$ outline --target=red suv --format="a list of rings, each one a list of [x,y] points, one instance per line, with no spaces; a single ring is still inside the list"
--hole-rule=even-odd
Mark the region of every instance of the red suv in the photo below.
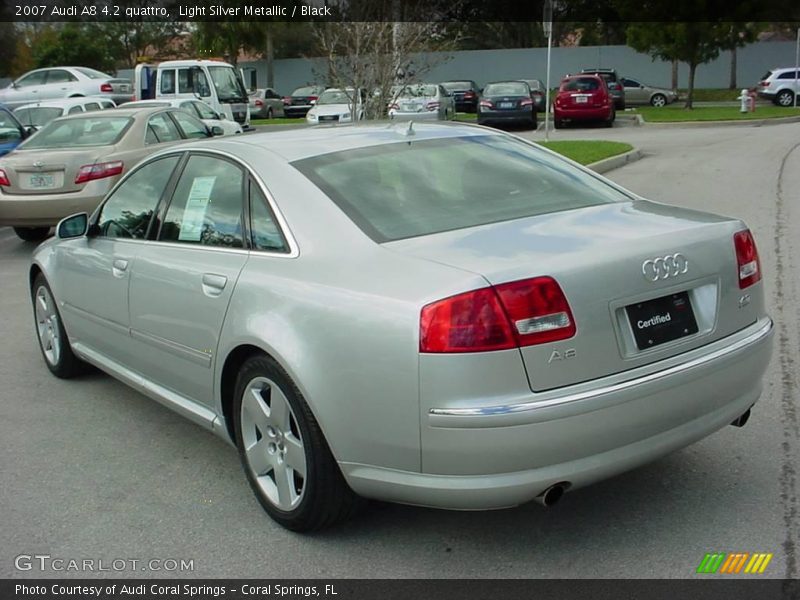
[[[603,78],[597,75],[577,75],[565,77],[562,81],[554,102],[553,112],[554,116],[554,124],[556,128],[564,127],[564,121],[602,121],[606,126],[611,127],[615,118],[615,109],[613,99]]]

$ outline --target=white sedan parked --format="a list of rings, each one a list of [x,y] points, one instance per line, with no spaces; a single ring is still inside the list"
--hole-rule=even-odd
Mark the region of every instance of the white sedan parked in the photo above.
[[[216,126],[221,128],[224,135],[230,135],[241,134],[243,131],[242,126],[237,122],[227,119],[222,115],[218,113],[206,103],[199,100],[175,99],[157,99],[155,100],[140,100],[133,102],[126,103],[124,108],[149,107],[173,107],[178,108],[187,112],[198,118],[210,128]]]
[[[324,91],[317,101],[315,105],[306,115],[306,119],[309,124],[342,123],[365,119],[365,96],[363,90],[357,94],[353,88],[338,89],[333,87]],[[355,108],[353,105],[355,98]]]
[[[35,102],[74,97],[100,96],[113,100],[117,105],[132,100],[132,88],[130,80],[114,77],[96,70],[84,67],[54,67],[34,70],[23,75],[14,81],[7,87],[0,90],[0,103],[15,107]]]
[[[418,120],[452,120],[455,115],[455,106],[453,96],[440,85],[436,84],[414,84],[403,86],[396,86],[392,88],[392,100],[388,108],[389,115],[391,119]]]
[[[53,100],[23,105],[13,110],[15,115],[24,125],[39,129],[58,117],[113,108],[117,106],[112,99],[100,98],[92,98],[77,97],[58,100]]]

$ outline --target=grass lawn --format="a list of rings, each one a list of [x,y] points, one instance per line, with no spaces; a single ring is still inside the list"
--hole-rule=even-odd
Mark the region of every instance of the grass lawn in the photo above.
[[[607,158],[627,152],[633,149],[631,145],[624,143],[608,141],[592,141],[564,141],[536,142],[540,145],[580,163],[586,165]]]
[[[755,112],[741,113],[739,107],[696,107],[691,110],[685,110],[681,104],[674,104],[665,108],[643,107],[638,108],[634,111],[641,115],[647,122],[674,122],[697,121],[746,120],[800,116],[800,109],[788,108],[775,106],[757,107]]]
[[[473,122],[477,120],[477,113],[456,113],[455,121]]]
[[[742,89],[751,87],[751,85],[741,85],[737,90],[719,89],[695,89],[693,92],[693,101],[709,102],[730,101],[736,101]],[[688,89],[679,89],[678,92],[681,99],[685,99],[688,94]],[[683,100],[679,100],[681,103]]]
[[[302,124],[306,123],[306,119],[303,117],[299,117],[297,118],[283,118],[263,119],[259,119],[251,120],[251,125],[279,125]]]

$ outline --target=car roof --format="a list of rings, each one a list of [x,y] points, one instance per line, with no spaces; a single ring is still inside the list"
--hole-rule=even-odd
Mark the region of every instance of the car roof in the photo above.
[[[175,111],[179,110],[172,107],[144,107],[127,109],[123,107],[111,110],[93,111],[60,117],[58,120],[73,119],[103,118],[120,117],[126,117],[143,118],[152,114],[164,111]]]
[[[501,132],[469,124],[443,123],[413,123],[413,136],[408,135],[409,124],[405,122],[388,122],[384,121],[363,124],[324,126],[253,133],[245,136],[228,136],[203,141],[200,147],[181,145],[180,150],[185,151],[191,149],[203,150],[214,149],[231,152],[239,156],[251,157],[259,149],[290,162],[326,154],[393,143],[410,143],[427,140],[489,135],[500,136]]]
[[[108,99],[92,97],[76,97],[78,98],[55,99],[28,103],[15,108],[15,110],[25,108],[35,108],[39,107],[44,108],[64,108],[78,105],[82,105],[89,102],[94,102],[99,103]]]

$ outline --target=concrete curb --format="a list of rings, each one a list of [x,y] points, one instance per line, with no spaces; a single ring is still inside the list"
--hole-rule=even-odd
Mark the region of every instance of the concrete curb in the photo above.
[[[741,120],[707,121],[662,122],[649,122],[644,120],[641,115],[636,115],[641,124],[649,128],[665,128],[686,127],[691,128],[737,126],[752,127],[800,122],[800,116],[782,117],[763,119]]]
[[[590,164],[585,166],[598,173],[605,173],[641,159],[644,157],[641,150],[634,148],[634,149],[625,153],[607,158]]]

